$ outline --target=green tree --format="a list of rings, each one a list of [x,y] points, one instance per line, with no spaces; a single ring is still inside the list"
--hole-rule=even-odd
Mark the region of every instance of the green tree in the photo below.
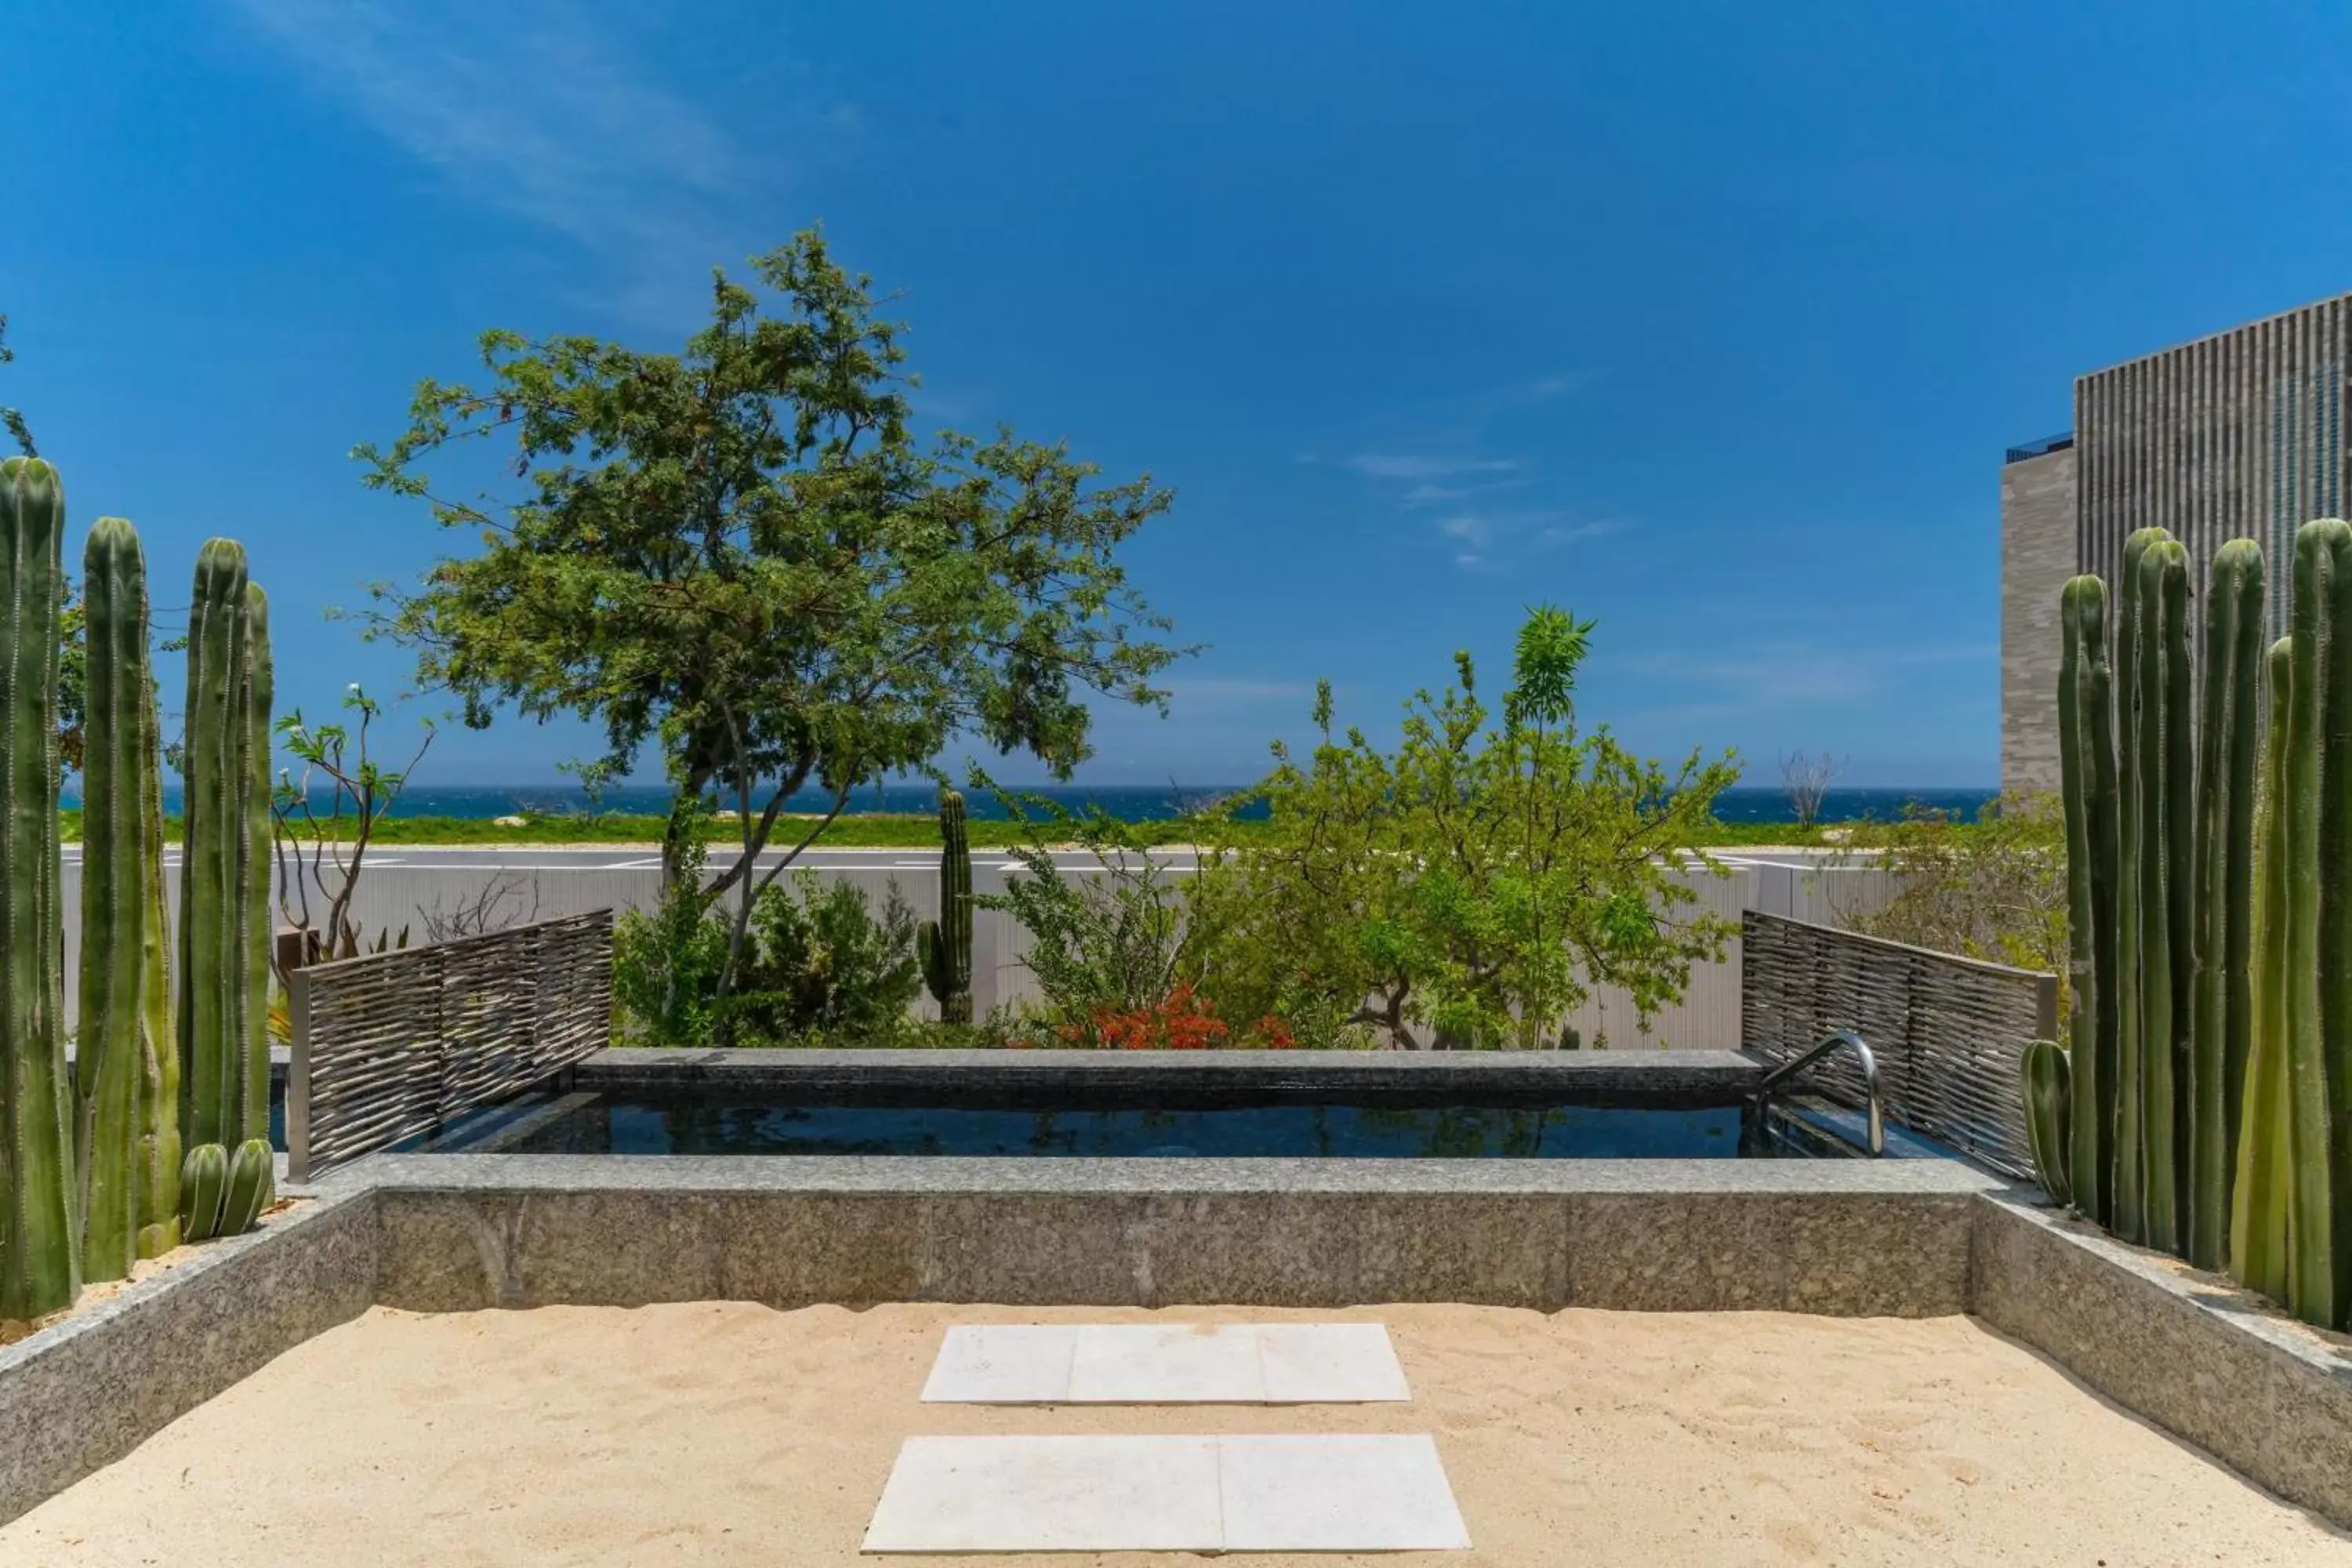
[[[1532,611],[1519,638],[1513,681],[1496,715],[1479,698],[1471,658],[1456,655],[1456,681],[1441,694],[1419,691],[1408,705],[1400,748],[1385,754],[1354,729],[1335,736],[1328,684],[1319,687],[1315,719],[1322,739],[1303,763],[1277,745],[1277,769],[1255,792],[1270,807],[1270,827],[1213,847],[1193,885],[1187,977],[1228,1012],[1283,1016],[1304,1043],[1346,1043],[1331,1033],[1367,1028],[1400,1047],[1426,1035],[1440,1047],[1551,1044],[1595,984],[1625,989],[1643,1022],[1683,991],[1692,962],[1719,957],[1729,924],[1689,910],[1696,897],[1676,873],[1710,865],[1699,850],[1717,795],[1738,777],[1733,761],[1692,755],[1674,770],[1627,752],[1604,726],[1580,731],[1570,694],[1592,627],[1549,606]]]
[[[740,858],[695,895],[706,903],[736,895],[720,995],[732,985],[757,895],[823,828],[814,825],[761,876],[752,869],[791,795],[808,784],[824,788],[836,815],[857,782],[926,765],[959,733],[1036,757],[1059,777],[1089,754],[1087,695],[1162,705],[1152,679],[1177,653],[1115,559],[1118,547],[1172,500],[1147,479],[1108,487],[1060,447],[945,433],[925,445],[912,434],[898,325],[877,318],[870,280],[844,272],[814,230],[751,263],[761,293],[714,274],[712,320],[677,353],[648,353],[581,336],[533,341],[502,331],[482,338],[488,386],[421,384],[406,432],[388,447],[359,447],[371,487],[425,499],[441,524],[478,533],[482,553],[442,562],[414,594],[383,590],[375,627],[415,649],[423,683],[453,690],[478,727],[503,702],[535,719],[572,713],[602,725],[606,745],[591,778],[625,773],[647,742],[657,742],[682,795],[717,789],[739,814]],[[509,441],[520,497],[460,499],[436,489],[419,464],[462,444]]]

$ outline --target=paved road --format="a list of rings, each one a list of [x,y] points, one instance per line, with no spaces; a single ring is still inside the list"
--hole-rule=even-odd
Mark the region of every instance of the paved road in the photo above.
[[[472,868],[514,871],[534,869],[658,869],[659,855],[649,848],[621,846],[442,847],[384,845],[370,851],[366,863],[369,868]],[[856,848],[821,847],[805,851],[795,864],[819,869],[938,869],[939,853],[911,848]],[[1194,853],[1187,848],[1154,851],[1177,872],[1194,868]],[[1016,867],[1001,850],[975,849],[974,866],[1007,869]],[[1096,864],[1085,852],[1059,852],[1055,863],[1067,869],[1083,869]],[[735,857],[713,847],[709,867],[715,871],[732,864]],[[82,846],[73,843],[63,847],[68,864],[78,864]],[[181,855],[178,846],[165,847],[166,864],[176,864]],[[770,866],[782,857],[772,852],[760,857],[760,866]]]

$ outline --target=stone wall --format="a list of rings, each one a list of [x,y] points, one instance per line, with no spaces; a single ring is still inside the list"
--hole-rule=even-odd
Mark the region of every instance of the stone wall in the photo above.
[[[2008,464],[2001,473],[2000,773],[2004,792],[2055,791],[2061,782],[2055,703],[2061,643],[2058,623],[2061,591],[2076,568],[2076,452],[2072,447]]]

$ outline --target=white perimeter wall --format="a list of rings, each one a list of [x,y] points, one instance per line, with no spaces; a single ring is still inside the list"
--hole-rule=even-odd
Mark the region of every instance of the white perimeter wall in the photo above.
[[[368,868],[352,909],[366,941],[383,930],[410,926],[412,942],[425,941],[425,912],[468,907],[495,881],[509,889],[502,906],[508,924],[610,908],[652,909],[659,895],[657,868],[575,868],[555,866],[519,850],[512,868],[395,865]],[[1798,853],[1773,852],[1771,858],[1725,859],[1726,876],[1694,871],[1680,874],[1699,896],[1697,906],[1735,922],[1747,908],[1824,923],[1882,906],[1891,894],[1891,878],[1873,866],[1839,864]],[[1656,1014],[1649,1037],[1638,1036],[1631,1000],[1612,987],[1598,990],[1571,1019],[1588,1047],[1605,1034],[1611,1047],[1737,1047],[1739,1044],[1739,942],[1733,938],[1721,963],[1696,965],[1683,1001]],[[985,910],[976,912],[972,959],[975,1013],[1035,997],[1035,986],[1024,963],[1028,935],[1004,915]],[[918,868],[824,868],[818,876],[853,880],[877,907],[893,879],[919,919],[937,915],[936,875]],[[64,868],[63,901],[66,910],[66,1004],[73,1016],[79,957],[79,866]],[[974,857],[974,891],[997,892],[1007,874],[999,859]],[[167,868],[168,889],[176,919],[178,869]]]

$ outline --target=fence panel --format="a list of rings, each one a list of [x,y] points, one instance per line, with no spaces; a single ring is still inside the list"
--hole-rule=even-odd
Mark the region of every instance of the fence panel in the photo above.
[[[539,1080],[610,1043],[613,913],[604,910],[444,943],[388,952],[295,971],[289,988],[294,1036],[287,1100],[287,1138],[290,1175],[303,1181],[375,1150],[432,1132],[457,1117]]]
[[[1793,1058],[1832,1029],[1852,1028],[1870,1046],[1880,1065],[1882,1099],[1889,1120],[2010,1174],[2032,1174],[2019,1082],[2019,1059],[2027,1042],[2056,1033],[2056,976],[1948,955],[1750,910],[1742,916],[1741,1036],[1744,1047],[1771,1062]],[[1860,1072],[1848,1056],[1820,1062],[1811,1079],[1830,1098],[1857,1107],[1864,1101]]]

